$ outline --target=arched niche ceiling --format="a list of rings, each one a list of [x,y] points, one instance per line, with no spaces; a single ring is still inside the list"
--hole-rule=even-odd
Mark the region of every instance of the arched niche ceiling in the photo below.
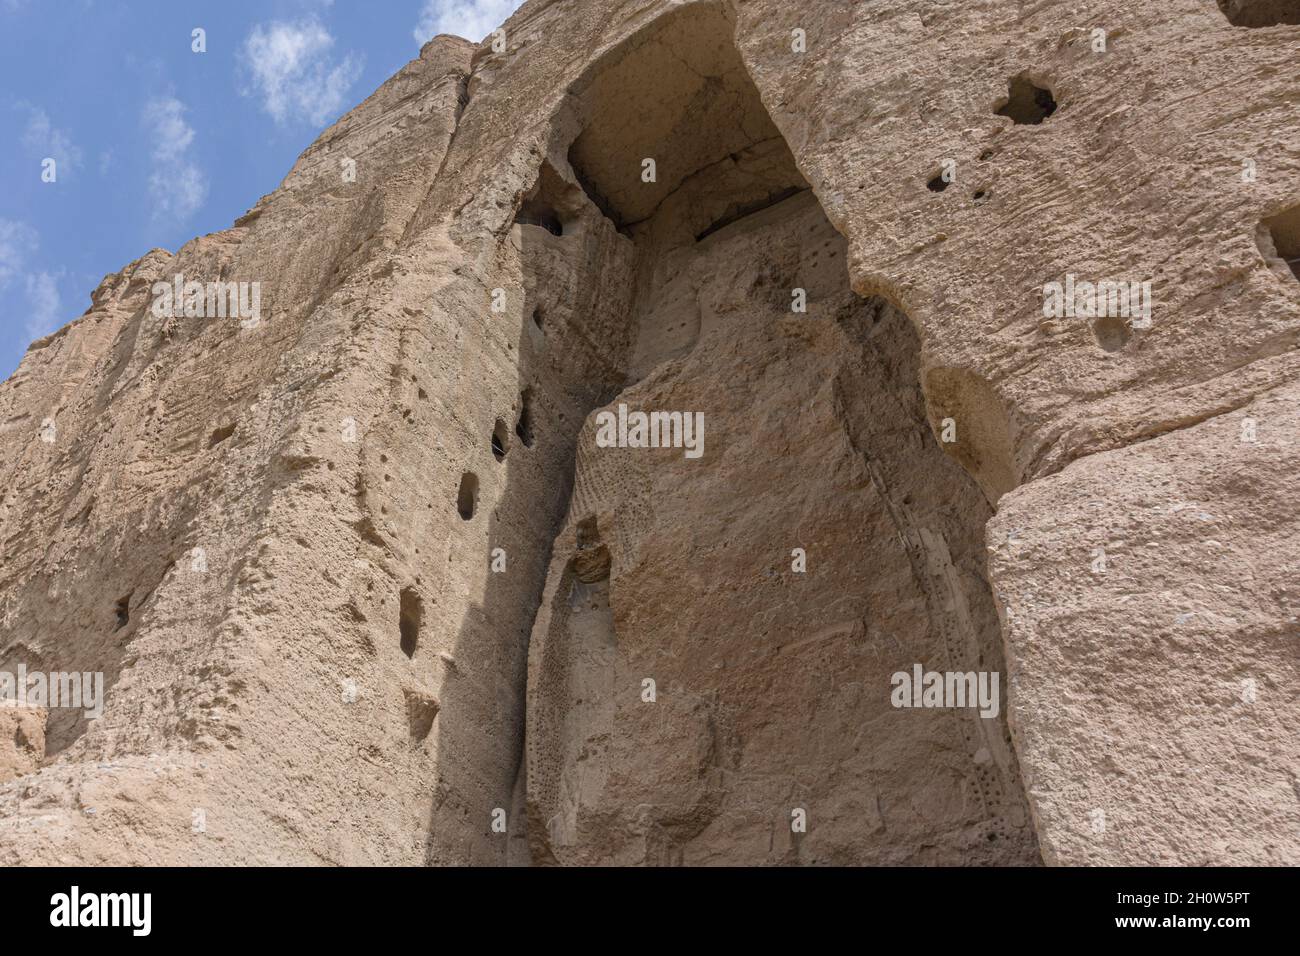
[[[583,130],[570,147],[569,160],[580,182],[597,205],[622,229],[651,218],[662,202],[692,176],[725,171],[719,167],[735,166],[748,169],[753,182],[750,200],[760,201],[772,194],[806,186],[783,139],[768,115],[733,43],[733,28],[718,6],[699,4],[662,17],[631,42],[593,69],[573,90],[583,119]],[[655,161],[655,182],[646,182],[642,175],[646,158]]]

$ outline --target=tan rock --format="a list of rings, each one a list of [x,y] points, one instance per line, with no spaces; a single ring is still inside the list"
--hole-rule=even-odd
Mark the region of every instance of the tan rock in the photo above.
[[[442,36],[305,151],[280,187],[225,231],[146,255],[99,285],[87,314],[33,346],[0,393],[0,667],[104,673],[105,714],[0,712],[0,863],[1297,863],[1294,549],[1300,175],[1295,28],[1277,3],[905,2],[774,4],[764,0],[559,4],[530,0],[506,23],[506,52]],[[702,412],[703,450],[597,446],[598,412]],[[924,671],[1002,676],[998,710],[894,706],[895,675]],[[1065,281],[1151,283],[1152,319],[1044,314],[1045,289]],[[259,321],[155,314],[155,284],[258,282]]]

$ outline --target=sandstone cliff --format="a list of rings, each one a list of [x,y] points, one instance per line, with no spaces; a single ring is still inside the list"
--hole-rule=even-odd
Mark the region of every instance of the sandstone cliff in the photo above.
[[[284,182],[226,231],[148,254],[102,282],[86,315],[34,346],[0,392],[0,669],[103,672],[105,713],[0,709],[0,863],[1300,863],[1296,542],[1300,375],[1300,17],[1289,0],[987,0],[873,0],[782,5],[760,0],[530,0],[504,26],[504,50],[443,36],[306,150]],[[622,407],[702,413],[704,451],[598,447],[597,414]],[[1002,675],[999,711],[894,706],[890,676],[913,668]],[[260,322],[156,316],[153,287],[179,274],[199,282],[259,282]],[[1069,276],[1152,284],[1151,319],[1044,316],[1044,288]]]

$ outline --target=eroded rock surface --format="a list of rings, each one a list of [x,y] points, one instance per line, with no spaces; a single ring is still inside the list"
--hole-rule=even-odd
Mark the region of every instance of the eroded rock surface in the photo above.
[[[647,291],[643,330],[675,326],[672,318],[698,317],[701,334],[688,356],[664,362],[613,401],[633,409],[700,410],[706,424],[701,458],[689,459],[682,449],[596,448],[591,427],[582,435],[568,525],[559,540],[529,653],[528,794],[535,858],[580,863],[917,863],[1030,862],[1036,851],[1004,721],[961,711],[895,709],[886,692],[892,674],[919,662],[938,671],[1002,670],[996,615],[982,569],[982,526],[990,511],[974,482],[941,452],[929,430],[917,382],[918,344],[908,319],[882,300],[862,300],[848,288],[841,239],[809,193],[803,193],[688,245]],[[809,312],[793,315],[786,301],[791,275],[807,285]],[[814,821],[805,835],[791,830],[795,809]],[[643,694],[646,679],[654,680],[654,702]]]
[[[98,720],[70,710],[0,712],[0,863],[1297,863],[1297,818],[1294,428],[1300,318],[1300,131],[1294,115],[1300,26],[1277,0],[807,3],[529,0],[506,25],[506,52],[443,36],[307,149],[281,186],[226,231],[146,255],[99,285],[87,314],[34,346],[0,392],[0,667],[103,672],[108,696]],[[999,713],[893,707],[890,676],[913,666],[1005,676]],[[1044,317],[1043,289],[1067,276],[1153,283],[1153,322]],[[704,451],[596,447],[596,412],[619,407],[704,413]],[[151,289],[174,277],[261,283],[261,322],[155,316]]]
[[[1135,446],[1089,457],[1005,497],[989,529],[990,567],[1000,596],[1011,669],[1012,720],[1047,862],[1076,864],[1290,864],[1300,856],[1300,749],[1296,733],[1300,614],[1295,479],[1300,463],[1300,427],[1296,414],[1300,388],[1293,384],[1257,396],[1246,408]]]

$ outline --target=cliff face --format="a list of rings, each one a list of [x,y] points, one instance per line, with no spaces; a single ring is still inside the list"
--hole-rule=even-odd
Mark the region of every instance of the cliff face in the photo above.
[[[34,347],[0,393],[0,670],[103,672],[105,711],[0,709],[0,862],[589,863],[1294,863],[1300,860],[1295,566],[1300,222],[1299,30],[1284,3],[987,2],[530,2],[506,24],[503,52],[443,36],[306,150],[281,187],[224,232],[146,256],[102,282],[86,315]],[[184,280],[259,283],[260,321],[155,315],[154,283]],[[1000,675],[996,709],[896,707],[892,675],[923,670]],[[605,446],[599,424],[619,409],[701,414],[700,450]],[[1044,315],[1045,287],[1068,282],[1151,282],[1151,316]]]

